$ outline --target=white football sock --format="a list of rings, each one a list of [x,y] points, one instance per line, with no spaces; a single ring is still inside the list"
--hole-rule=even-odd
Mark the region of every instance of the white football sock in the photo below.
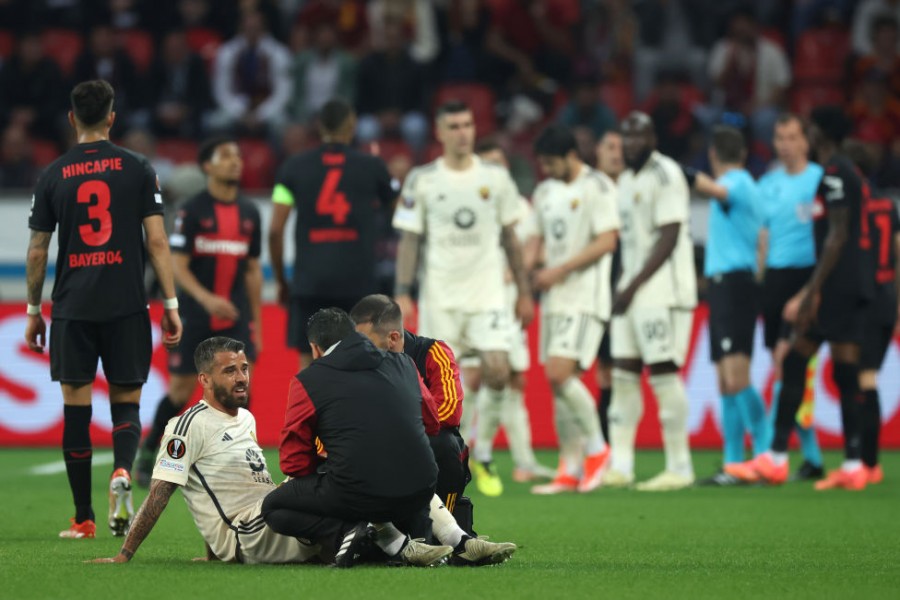
[[[554,400],[554,417],[559,447],[559,456],[563,472],[573,477],[580,478],[584,455],[583,451],[584,441],[575,417],[565,403],[560,400]]]
[[[853,471],[860,468],[862,466],[862,462],[860,459],[856,459],[852,460],[848,459],[843,461],[841,469],[844,471]]]
[[[573,415],[585,439],[585,453],[590,456],[603,451],[607,447],[602,435],[596,404],[592,395],[578,376],[571,376],[557,390],[562,401],[566,404]]]
[[[774,465],[779,466],[783,465],[788,462],[788,452],[780,452],[770,451],[770,456]]]
[[[676,372],[662,375],[652,375],[649,379],[657,399],[659,410],[659,418],[662,428],[664,449],[666,458],[666,470],[681,475],[692,477],[693,472],[687,424],[689,407],[683,384],[680,377]]]
[[[612,393],[609,414],[609,428],[611,451],[611,468],[627,476],[633,476],[634,468],[635,446],[636,431],[643,414],[643,400],[640,387],[640,374],[613,368],[612,373]]]
[[[434,495],[430,503],[430,511],[429,515],[432,521],[432,528],[434,536],[439,540],[441,544],[447,545],[455,548],[462,540],[466,533],[459,526],[456,520],[437,495]]]
[[[509,386],[501,410],[501,422],[506,434],[515,467],[527,470],[533,468],[537,462],[532,447],[531,430],[528,412],[524,402],[523,392]]]
[[[490,462],[492,458],[493,443],[499,428],[502,408],[507,389],[497,390],[492,389],[485,385],[481,389],[477,396],[478,423],[474,453],[475,459],[480,462]]]
[[[477,392],[467,385],[465,379],[461,377],[463,396],[463,409],[460,421],[459,430],[465,442],[471,446],[475,439],[476,428],[477,400]]]
[[[400,552],[402,548],[407,536],[398,530],[390,521],[386,523],[373,523],[372,525],[375,531],[375,544],[389,556],[393,556]]]

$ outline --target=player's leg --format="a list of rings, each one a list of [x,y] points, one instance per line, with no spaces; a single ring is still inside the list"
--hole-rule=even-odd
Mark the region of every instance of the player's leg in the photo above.
[[[481,376],[482,370],[480,357],[475,356],[467,356],[459,359],[461,382],[463,390],[463,397],[464,407],[460,422],[460,431],[464,439],[474,447],[476,439],[478,422],[477,407],[478,398],[481,388]]]
[[[170,375],[167,393],[158,403],[150,430],[144,439],[135,471],[135,480],[141,487],[148,487],[160,442],[166,426],[171,419],[178,415],[194,393],[197,382],[197,373],[181,373],[174,370],[184,368],[180,366],[173,368],[170,360]],[[191,360],[190,370],[193,370],[193,361]]]
[[[693,484],[694,478],[689,442],[688,419],[688,401],[679,370],[685,359],[689,343],[693,310],[647,308],[637,312],[642,334],[640,339],[642,356],[650,371],[649,381],[657,400],[666,462],[664,471],[650,480],[638,484],[637,489],[644,491],[665,491],[683,488]]]
[[[515,544],[490,542],[485,539],[481,539],[471,533],[464,530],[456,520],[452,512],[436,494],[430,502],[429,515],[433,525],[434,536],[440,544],[454,548],[450,561],[450,565],[461,566],[479,566],[503,563],[514,553],[517,548]]]
[[[75,514],[70,528],[60,533],[61,538],[95,538],[95,518],[91,498],[92,448],[90,429],[92,414],[92,384],[95,376],[99,354],[99,344],[94,323],[57,319],[51,324],[49,349],[51,366],[51,379],[60,382],[64,405],[64,420],[62,447],[67,476],[75,507]]]
[[[807,363],[806,383],[803,398],[795,420],[795,428],[804,462],[791,477],[790,481],[801,481],[821,478],[824,474],[823,460],[813,421],[818,355],[813,355]]]
[[[295,349],[299,352],[299,369],[303,371],[312,361],[312,353],[306,333],[307,321],[321,307],[315,298],[292,296],[289,301],[287,325],[287,343],[288,347]]]
[[[883,473],[879,461],[879,453],[881,422],[880,401],[878,387],[878,374],[892,339],[895,325],[892,318],[883,323],[868,321],[860,359],[860,386],[863,399],[861,409],[862,431],[862,460],[868,472],[868,483],[880,483],[883,479]],[[891,312],[894,312],[894,306],[890,306]]]
[[[613,361],[612,378],[612,394],[609,415],[609,428],[611,452],[610,466],[603,480],[604,485],[614,487],[631,485],[634,480],[635,442],[637,429],[643,414],[643,399],[640,384],[643,365],[632,313],[623,315],[614,315],[610,321],[611,352]]]
[[[596,378],[599,391],[598,404],[598,409],[600,420],[601,430],[605,439],[609,440],[609,409],[611,401],[612,391],[612,359],[610,346],[611,346],[608,323],[607,325],[598,351],[597,367],[596,370]]]

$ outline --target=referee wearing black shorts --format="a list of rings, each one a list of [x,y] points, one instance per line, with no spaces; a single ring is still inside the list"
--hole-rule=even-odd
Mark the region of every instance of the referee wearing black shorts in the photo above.
[[[163,342],[170,349],[179,343],[182,331],[174,285],[170,254],[163,221],[163,202],[155,173],[145,157],[115,146],[109,140],[109,131],[115,120],[113,88],[104,80],[80,82],[72,91],[69,121],[76,131],[78,144],[46,168],[35,189],[29,223],[32,232],[27,256],[28,318],[25,335],[30,350],[43,353],[46,331],[40,304],[52,232],[59,231],[49,347],[52,379],[61,383],[64,405],[63,455],[76,510],[70,528],[59,533],[62,538],[95,538],[95,519],[91,499],[91,470],[92,448],[90,433],[92,390],[99,358],[109,385],[114,461],[111,480],[109,525],[114,536],[125,535],[133,517],[130,476],[141,433],[139,406],[141,390],[149,375],[152,342],[144,280],[145,251],[150,258],[166,301],[162,320]]]

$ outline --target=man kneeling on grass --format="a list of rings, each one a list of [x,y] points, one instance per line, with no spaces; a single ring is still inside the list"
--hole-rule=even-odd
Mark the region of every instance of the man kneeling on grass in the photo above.
[[[120,551],[115,557],[96,559],[92,562],[128,562],[155,525],[177,487],[181,486],[183,495],[194,520],[206,543],[207,559],[253,564],[266,563],[297,563],[313,561],[331,562],[337,540],[303,540],[278,534],[266,526],[261,515],[261,505],[266,496],[276,487],[268,471],[262,449],[257,443],[255,418],[245,408],[249,395],[249,364],[241,342],[226,337],[212,337],[198,345],[194,358],[203,392],[203,400],[179,417],[172,419],[167,426],[153,472],[149,494],[137,514]]]

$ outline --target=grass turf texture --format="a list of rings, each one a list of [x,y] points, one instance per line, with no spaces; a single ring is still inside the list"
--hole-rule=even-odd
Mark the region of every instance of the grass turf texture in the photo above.
[[[481,497],[471,484],[469,490],[475,504],[476,530],[497,540],[514,541],[522,546],[510,562],[494,568],[393,569],[369,566],[340,571],[319,566],[257,566],[193,563],[204,547],[179,492],[131,563],[124,565],[85,565],[82,560],[117,554],[122,538],[112,538],[105,523],[109,464],[94,467],[94,498],[99,534],[95,540],[64,540],[56,537],[73,513],[65,474],[29,475],[30,467],[61,459],[59,450],[0,450],[0,499],[6,515],[0,535],[0,597],[6,599],[47,598],[98,600],[104,598],[394,598],[731,598],[754,597],[830,598],[895,598],[900,585],[900,502],[900,453],[884,454],[885,483],[862,492],[814,492],[810,483],[785,485],[781,488],[701,488],[658,494],[602,489],[589,495],[531,496],[526,485],[509,483],[510,463],[507,453],[498,453],[500,473],[507,475],[506,491],[498,500]],[[663,465],[658,451],[638,454],[638,479],[654,475]],[[719,453],[695,453],[695,466],[702,477],[714,471]],[[276,452],[266,451],[269,467],[278,465]],[[825,460],[834,466],[840,459],[832,453]],[[552,464],[556,457],[543,453],[544,464]],[[136,506],[147,492],[137,491]]]

